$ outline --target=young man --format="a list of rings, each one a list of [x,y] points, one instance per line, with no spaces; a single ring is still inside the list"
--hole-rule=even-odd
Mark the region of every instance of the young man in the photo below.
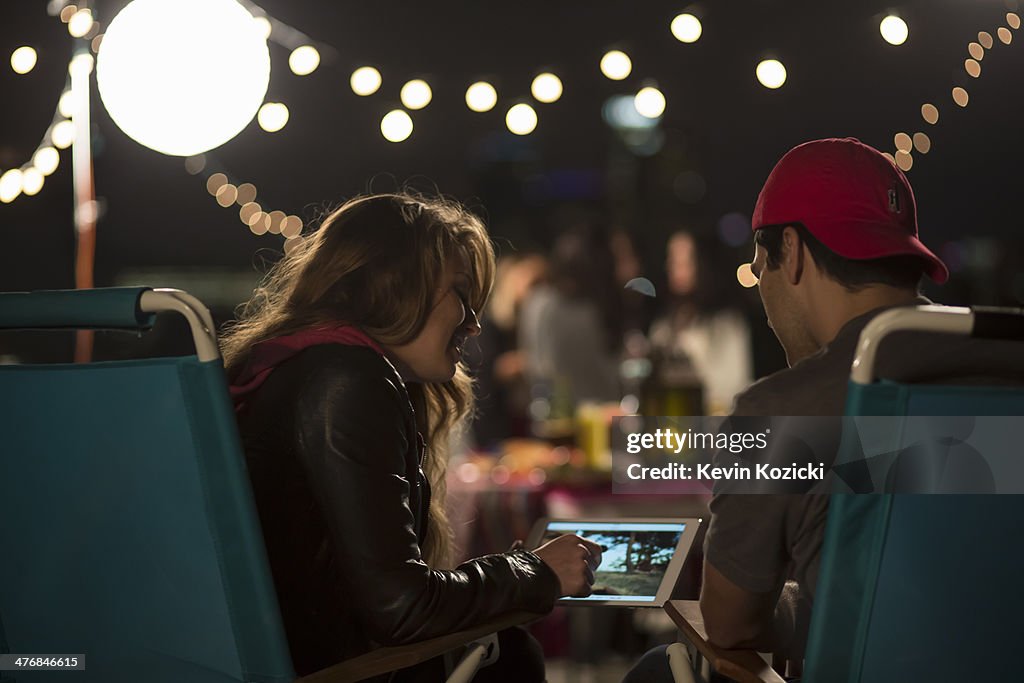
[[[906,176],[876,150],[851,138],[811,141],[793,149],[776,165],[759,195],[752,220],[755,242],[754,272],[768,321],[786,352],[789,368],[759,381],[737,397],[734,415],[841,415],[856,341],[865,324],[883,308],[929,302],[918,294],[923,273],[940,284],[949,277],[945,265],[918,240],[915,199]],[[814,594],[828,501],[824,496],[749,496],[725,494],[712,498],[701,604],[710,640],[724,647],[745,647],[784,652],[800,658],[809,606]],[[913,359],[904,357],[896,365]]]
[[[944,263],[919,240],[914,196],[907,177],[880,152],[852,138],[809,141],[791,150],[775,165],[758,198],[752,220],[756,253],[752,266],[770,326],[786,352],[789,367],[755,383],[736,398],[733,416],[842,416],[847,385],[858,336],[868,321],[885,308],[931,303],[918,293],[923,274],[940,284],[949,277]],[[745,495],[721,493],[712,498],[700,605],[709,640],[720,646],[783,653],[792,660],[801,660],[815,589],[828,504],[826,495]],[[878,365],[881,376],[908,382],[993,383],[996,372],[1008,383],[1024,382],[1024,367],[1012,345],[987,343],[985,356],[974,352],[976,341],[955,336],[923,343],[917,333],[899,333],[880,350]],[[649,680],[656,655],[650,652],[625,680]]]
[[[922,274],[941,284],[949,277],[945,265],[919,239],[914,195],[907,177],[880,152],[851,138],[810,141],[789,151],[774,168],[758,198],[752,220],[756,252],[752,267],[769,323],[786,352],[789,368],[757,382],[736,398],[733,415],[842,416],[850,370],[860,332],[884,308],[931,303],[918,293]],[[701,605],[709,638],[718,645],[802,654],[809,611],[815,592],[828,497],[809,495],[718,495],[712,498]],[[1018,346],[987,343],[985,355],[975,352],[981,342],[959,337],[924,338],[904,332],[882,347],[878,365],[881,376],[907,382],[977,383],[1018,382],[1024,377]]]

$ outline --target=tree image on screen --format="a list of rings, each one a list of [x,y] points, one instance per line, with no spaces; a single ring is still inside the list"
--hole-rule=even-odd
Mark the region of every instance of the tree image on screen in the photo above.
[[[604,546],[601,564],[595,573],[595,583],[592,590],[594,595],[621,595],[652,596],[656,594],[664,574],[669,564],[682,533],[673,531],[635,532],[607,532],[589,531],[578,534]]]

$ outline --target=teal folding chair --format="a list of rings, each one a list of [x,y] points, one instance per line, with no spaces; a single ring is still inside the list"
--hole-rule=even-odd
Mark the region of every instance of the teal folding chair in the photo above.
[[[186,317],[194,336],[196,356],[75,364],[0,366],[0,654],[79,657],[85,671],[4,671],[0,680],[210,683],[246,682],[281,683],[297,680],[290,658],[209,311],[193,297],[179,290],[108,289],[0,294],[0,329],[116,329],[142,331],[151,327],[157,311],[175,311]],[[412,665],[534,616],[518,612],[476,628],[416,644],[378,650],[300,679],[327,682],[354,681]],[[477,667],[496,656],[494,644],[475,642],[454,674],[457,680],[470,680]]]
[[[1017,495],[882,494],[878,495],[834,495],[831,500],[805,668],[805,681],[847,683],[1005,681],[1024,679],[1024,671],[1017,660],[1024,606],[1024,499]],[[1024,416],[1024,387],[902,384],[875,378],[876,351],[890,333],[910,330],[1024,341],[1024,318],[1019,311],[926,306],[886,311],[875,318],[862,332],[847,394],[846,415],[905,416]]]
[[[1024,680],[1024,668],[1016,661],[1024,612],[1024,500],[1020,495],[906,494],[833,494],[830,503],[802,683],[1002,682]],[[887,310],[871,321],[861,334],[848,388],[845,412],[847,416],[1024,416],[1024,387],[905,384],[876,377],[875,360],[880,345],[893,332],[914,331],[967,335],[980,338],[1024,340],[1024,316],[1020,311],[925,306]],[[665,607],[694,649],[689,652],[679,643],[668,653],[679,683],[708,680],[711,671],[745,683],[781,683],[782,679],[753,651],[724,651],[707,642],[698,602],[673,600]],[[837,462],[853,462],[862,457],[857,440],[844,438]]]

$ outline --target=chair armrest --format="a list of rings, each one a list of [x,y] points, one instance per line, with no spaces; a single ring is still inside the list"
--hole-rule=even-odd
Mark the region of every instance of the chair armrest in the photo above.
[[[529,612],[511,612],[474,627],[431,639],[399,646],[383,647],[297,679],[294,683],[352,683],[385,673],[415,665],[493,633],[542,618],[546,615]]]
[[[665,610],[679,628],[687,640],[692,643],[708,662],[713,670],[740,683],[785,683],[783,678],[777,674],[754,650],[726,650],[708,642],[702,615],[698,601],[672,600],[663,605]]]

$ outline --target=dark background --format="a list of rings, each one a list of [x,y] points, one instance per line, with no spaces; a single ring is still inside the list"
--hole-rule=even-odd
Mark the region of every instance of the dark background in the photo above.
[[[233,209],[222,209],[204,189],[209,172],[224,171],[233,183],[254,182],[262,205],[313,220],[327,208],[359,192],[390,190],[408,181],[464,200],[485,217],[502,250],[548,246],[560,226],[577,215],[599,216],[630,231],[640,247],[646,272],[658,284],[663,276],[664,240],[682,226],[714,237],[722,248],[721,282],[751,314],[760,375],[779,366],[782,356],[766,327],[754,290],[740,291],[733,272],[750,255],[750,241],[732,246],[721,239],[722,217],[742,226],[772,165],[791,146],[817,137],[852,136],[892,153],[894,133],[925,131],[933,143],[929,155],[916,154],[909,176],[916,190],[922,238],[952,266],[951,283],[925,292],[944,303],[1021,305],[1024,300],[1024,262],[1019,204],[1024,37],[1017,30],[1009,47],[997,40],[983,61],[981,78],[972,80],[962,69],[968,45],[982,29],[994,35],[1016,0],[915,0],[892,5],[881,2],[722,0],[697,6],[663,1],[524,0],[518,3],[460,2],[330,2],[263,0],[268,15],[310,36],[325,60],[311,76],[297,78],[287,67],[288,50],[271,40],[272,75],[267,100],[287,103],[291,120],[281,132],[268,135],[253,121],[239,136],[208,154],[206,172],[190,176],[181,158],[165,156],[136,144],[116,128],[93,92],[96,191],[105,208],[98,226],[96,286],[147,280],[158,286],[177,286],[196,275],[198,292],[224,318],[284,243],[280,236],[251,234]],[[59,18],[49,16],[43,0],[7,0],[0,9],[0,170],[25,163],[46,131],[63,87],[73,42]],[[0,291],[73,287],[74,252],[70,149],[38,195],[0,206]],[[634,92],[647,79],[655,81],[667,97],[660,151],[637,155],[601,117],[602,104],[612,95]],[[560,75],[566,91],[556,104],[535,104],[540,122],[534,134],[518,138],[504,128],[504,112],[516,99],[528,99],[531,77],[544,68]],[[380,116],[397,105],[401,83],[422,76],[434,88],[433,102],[413,116],[416,130],[403,144],[388,143],[379,133]],[[69,340],[38,342],[36,334],[0,336],[0,353],[49,361],[69,354]],[[485,115],[469,111],[464,103],[465,87],[483,77],[497,86],[500,104]],[[615,46],[629,53],[634,73],[623,83],[604,79],[597,66],[602,53]],[[368,63],[381,69],[385,85],[372,97],[356,97],[347,84],[351,70]],[[701,17],[704,33],[697,44],[683,45],[669,33],[670,19],[686,9]],[[789,79],[777,92],[758,85],[753,68],[765,56],[783,60]],[[907,20],[911,38],[898,48],[882,41],[877,24],[890,9]],[[29,75],[14,75],[7,60],[16,46],[35,46],[40,61]],[[127,3],[123,0],[97,0],[90,5],[102,25]],[[919,116],[922,103],[933,102],[941,111],[938,126],[928,126]],[[949,96],[955,84],[967,88],[971,104],[962,110]],[[122,347],[100,339],[96,356],[118,355]],[[685,178],[701,177],[707,191],[687,194]]]

